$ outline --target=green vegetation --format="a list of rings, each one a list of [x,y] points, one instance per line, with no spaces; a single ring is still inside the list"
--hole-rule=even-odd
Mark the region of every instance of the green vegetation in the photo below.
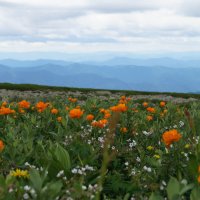
[[[82,88],[77,88],[65,87],[49,86],[30,84],[20,84],[4,83],[0,83],[0,89],[14,90],[25,91],[29,90],[36,91],[34,90],[47,91],[47,90],[54,91],[74,91],[72,92],[78,91],[86,93],[91,92],[100,91],[104,91],[106,90],[104,89],[100,89]],[[200,98],[200,94],[186,93],[181,93],[163,92],[146,92],[138,91],[120,90],[107,90],[105,91],[110,91],[112,93],[123,93],[123,94],[128,96],[129,95],[160,95],[164,94],[165,95],[169,95],[174,97],[193,98]]]
[[[98,199],[143,199],[158,200],[166,197],[170,200],[186,199],[197,200],[200,195],[200,148],[199,144],[200,120],[200,102],[195,102],[185,105],[181,104],[175,105],[169,102],[148,102],[140,103],[127,97],[123,96],[112,101],[95,98],[87,99],[81,106],[76,98],[61,99],[57,98],[50,102],[35,102],[34,98],[31,102],[24,100],[20,102],[0,102],[0,199],[12,200],[25,199],[38,199],[42,200],[55,199]],[[33,86],[33,88],[41,88],[41,86]],[[29,87],[21,85],[21,88]]]

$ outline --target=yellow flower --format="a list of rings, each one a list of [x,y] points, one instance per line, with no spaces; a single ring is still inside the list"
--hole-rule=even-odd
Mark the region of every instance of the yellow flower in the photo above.
[[[148,150],[150,151],[154,149],[154,147],[152,146],[148,146],[147,149]]]
[[[29,178],[29,174],[27,170],[23,170],[17,169],[15,170],[14,170],[10,172],[11,176],[18,177]]]
[[[190,148],[190,144],[186,144],[185,147],[186,149]]]
[[[156,154],[153,156],[153,157],[157,159],[160,159],[160,155]]]

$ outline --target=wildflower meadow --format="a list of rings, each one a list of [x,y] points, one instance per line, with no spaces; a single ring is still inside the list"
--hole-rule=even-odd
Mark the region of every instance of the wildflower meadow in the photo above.
[[[97,97],[88,98],[84,102],[72,97],[48,99],[10,100],[0,102],[0,199],[11,200],[25,199],[54,200],[84,200],[91,199],[98,200],[102,199],[133,200],[160,200],[164,199],[175,200],[184,199],[196,200],[200,199],[200,146],[199,142],[200,126],[200,101],[182,104],[175,104],[170,102],[160,101],[134,100],[127,96],[122,96],[117,99],[110,99],[108,95],[107,99],[101,99]]]

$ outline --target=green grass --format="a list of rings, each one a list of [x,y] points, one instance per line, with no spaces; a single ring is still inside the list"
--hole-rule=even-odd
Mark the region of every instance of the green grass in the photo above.
[[[200,99],[200,94],[188,93],[182,93],[164,92],[147,92],[141,91],[123,90],[113,90],[101,89],[83,88],[64,87],[52,86],[41,85],[31,84],[20,84],[4,83],[0,83],[0,89],[14,90],[25,91],[29,90],[34,91],[38,90],[43,91],[47,90],[56,91],[61,91],[66,92],[70,91],[75,92],[77,91],[86,93],[100,91],[109,91],[112,93],[123,93],[123,94],[128,96],[129,95],[169,95],[174,97],[191,98],[195,98]]]

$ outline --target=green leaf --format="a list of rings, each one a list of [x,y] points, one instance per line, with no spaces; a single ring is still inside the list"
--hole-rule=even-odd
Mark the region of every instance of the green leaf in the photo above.
[[[71,168],[70,157],[68,153],[61,145],[57,144],[57,147],[55,149],[54,158],[55,158],[58,163],[59,161],[59,163],[61,167],[61,169],[63,169],[66,173],[69,172],[70,168]]]
[[[123,200],[128,200],[130,196],[130,194],[128,193],[124,196]]]
[[[190,184],[185,186],[181,189],[181,190],[179,194],[180,195],[182,195],[188,191],[194,188],[194,184]]]
[[[163,200],[163,197],[158,194],[159,193],[152,192],[151,196],[150,196],[149,200]]]
[[[196,186],[192,191],[190,196],[190,200],[198,200],[200,197],[200,187],[198,186]]]
[[[167,192],[169,200],[178,200],[180,196],[179,197],[180,188],[180,184],[176,178],[172,177],[171,177],[169,182],[168,183],[167,188]]]
[[[32,169],[30,172],[30,180],[32,184],[36,191],[40,192],[41,190],[43,181],[42,180],[39,173],[36,169]]]
[[[55,181],[57,182],[52,182],[48,183],[45,185],[44,186],[41,192],[41,197],[43,197],[43,199],[55,199],[56,195],[57,197],[63,185],[61,181]]]

